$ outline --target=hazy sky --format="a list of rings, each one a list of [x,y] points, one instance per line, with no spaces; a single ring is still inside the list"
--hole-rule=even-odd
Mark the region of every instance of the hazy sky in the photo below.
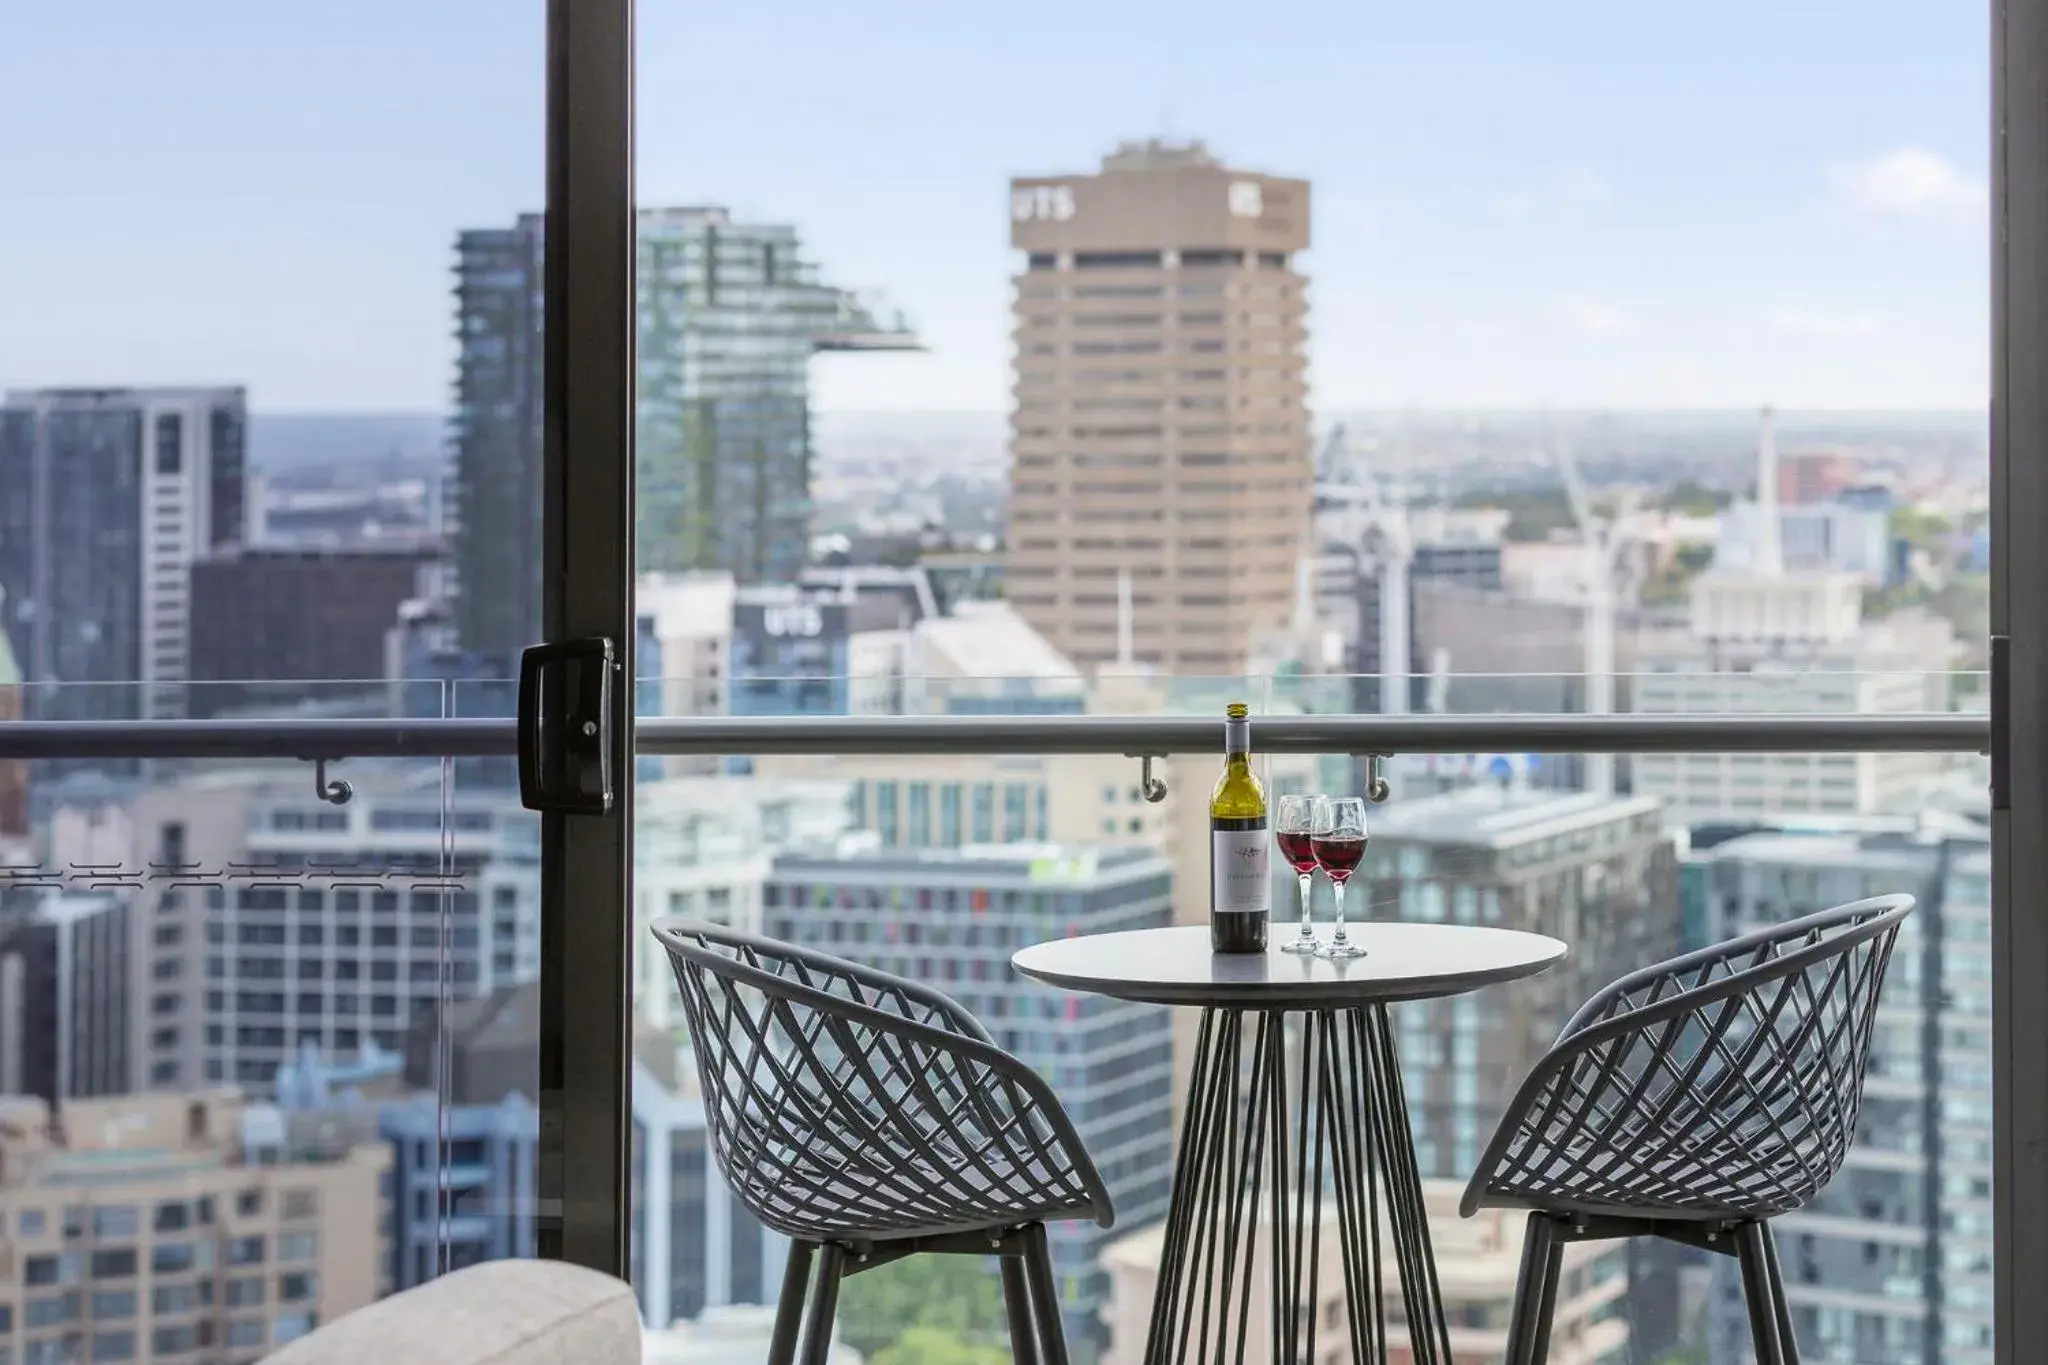
[[[1002,408],[1008,383],[1007,176],[1088,169],[1116,138],[1162,131],[1204,137],[1232,163],[1314,181],[1312,382],[1319,407],[1477,404],[1978,406],[1987,394],[1987,7],[1950,0],[1471,0],[1455,5],[1357,0],[1270,4],[861,0],[640,0],[640,201],[727,203],[743,215],[794,222],[835,282],[882,289],[921,326],[930,355],[829,358],[816,371],[819,406],[833,409]],[[525,0],[0,0],[0,384],[238,380],[267,409],[442,408],[451,386],[452,235],[541,206],[543,5]]]

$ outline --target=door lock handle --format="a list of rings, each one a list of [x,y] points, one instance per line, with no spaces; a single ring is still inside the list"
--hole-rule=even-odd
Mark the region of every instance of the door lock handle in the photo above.
[[[521,655],[518,698],[518,762],[522,805],[531,810],[570,814],[609,814],[615,800],[613,686],[617,666],[614,643],[609,637],[595,636],[529,647]]]

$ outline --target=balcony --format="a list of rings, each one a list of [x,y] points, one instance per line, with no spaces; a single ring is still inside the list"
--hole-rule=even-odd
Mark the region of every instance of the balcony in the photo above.
[[[1938,887],[1944,849],[1981,847],[1983,715],[1963,712],[1782,714],[1761,703],[1712,714],[1353,714],[1359,678],[1271,678],[1116,686],[1117,714],[1091,713],[1105,687],[1008,679],[921,680],[891,693],[911,714],[640,717],[636,724],[631,1123],[639,1142],[622,1219],[635,1230],[643,1311],[652,1322],[772,1299],[781,1247],[733,1205],[707,1161],[688,1040],[665,961],[646,947],[645,924],[675,912],[727,920],[926,979],[968,1002],[1005,1044],[1055,1077],[1110,1179],[1128,1230],[1163,1216],[1179,1039],[1162,1012],[1137,1010],[1102,1055],[1071,1052],[1060,1022],[1097,1018],[1010,976],[1012,948],[1097,925],[1199,918],[1205,909],[1173,888],[1201,884],[1207,792],[1221,735],[1213,709],[1226,693],[1254,699],[1254,745],[1269,789],[1364,791],[1376,773],[1389,785],[1360,882],[1367,915],[1539,928],[1574,944],[1568,965],[1511,991],[1401,1011],[1415,1132],[1426,1177],[1463,1178],[1503,1098],[1576,1001],[1619,972],[1822,899]],[[0,875],[0,902],[72,935],[110,915],[150,926],[124,1062],[154,1090],[241,1089],[250,1122],[347,1133],[322,1177],[333,1198],[375,1208],[377,1171],[396,1160],[398,1211],[395,1289],[457,1257],[531,1255],[553,1205],[536,1197],[542,897],[534,816],[518,808],[507,684],[445,687],[439,715],[264,715],[195,720],[15,721],[0,727],[0,781],[25,784],[35,818]],[[1728,809],[1678,824],[1666,795],[1636,791],[1641,757],[1678,755],[1814,770],[1832,762],[1901,764],[1898,808],[1830,810],[1782,783],[1790,809]],[[1704,1340],[1710,1321],[1672,1317],[1677,1264],[1612,1287],[1601,1334],[1646,1345]],[[1075,1270],[1068,1330],[1082,1340],[1119,1315],[1114,1278],[1088,1270],[1114,1251],[1103,1234],[1057,1238],[1056,1257]],[[1845,1179],[1942,1176],[1909,1116],[1898,1115],[1897,1143],[1870,1132]],[[1954,1097],[1907,1029],[1872,1064],[1908,1107]],[[94,1033],[105,965],[74,947],[71,1029]],[[1558,695],[1559,679],[1458,679],[1448,699]],[[1902,1229],[1829,1216],[1807,1224],[1846,1250]],[[1615,755],[1616,793],[1583,790],[1594,753]],[[1895,982],[1886,1007],[1916,1010],[1935,975]],[[429,1102],[459,1139],[422,1143],[418,1103]],[[73,1054],[71,1094],[116,1080]],[[1743,800],[1718,777],[1686,800]],[[376,1234],[323,1255],[382,1256]],[[675,682],[647,679],[638,696],[673,695]],[[1276,893],[1276,918],[1292,914],[1292,886]]]

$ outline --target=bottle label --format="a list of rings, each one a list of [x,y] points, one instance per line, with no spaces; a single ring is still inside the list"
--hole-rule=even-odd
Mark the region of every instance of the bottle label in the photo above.
[[[1269,834],[1262,821],[1257,829],[1217,829],[1212,832],[1212,913],[1270,913]]]

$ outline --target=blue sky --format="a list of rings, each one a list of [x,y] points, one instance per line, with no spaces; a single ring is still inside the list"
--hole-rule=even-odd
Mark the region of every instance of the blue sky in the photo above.
[[[1088,169],[1116,138],[1160,132],[1206,137],[1230,162],[1314,181],[1312,382],[1319,407],[1494,405],[1913,407],[1981,405],[1987,386],[1988,29],[1984,6],[1945,0],[1380,3],[964,3],[641,0],[639,154],[642,203],[725,202],[742,214],[796,223],[832,279],[886,291],[925,331],[928,356],[835,357],[818,363],[817,402],[825,409],[1003,408],[1008,380],[1006,177]],[[0,384],[238,380],[268,410],[439,408],[449,391],[452,235],[541,204],[542,7],[537,0],[0,0]]]

